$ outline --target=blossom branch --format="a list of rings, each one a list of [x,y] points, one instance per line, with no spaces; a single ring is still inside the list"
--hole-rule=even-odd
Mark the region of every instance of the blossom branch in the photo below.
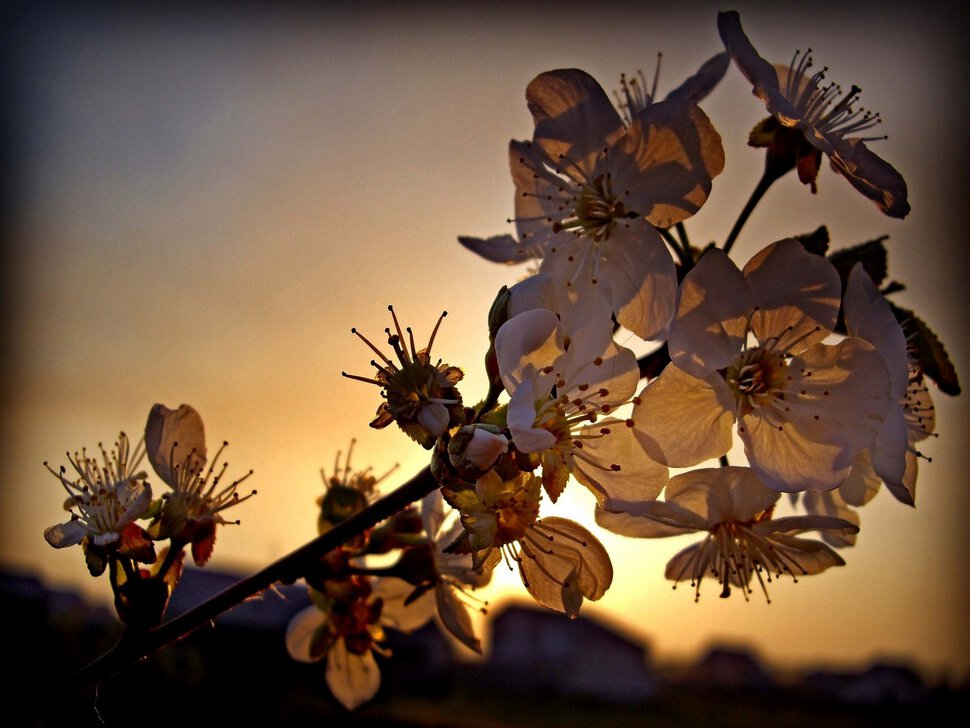
[[[362,511],[336,525],[332,529],[257,573],[241,581],[190,611],[155,628],[144,632],[126,632],[113,648],[66,679],[65,694],[76,695],[129,665],[193,631],[228,610],[277,582],[291,583],[302,576],[314,561],[430,493],[439,486],[430,471],[430,467],[426,467],[406,483]]]

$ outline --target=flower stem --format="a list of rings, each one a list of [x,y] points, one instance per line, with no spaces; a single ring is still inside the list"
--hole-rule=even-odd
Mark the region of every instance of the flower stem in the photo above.
[[[744,208],[739,215],[725,242],[723,249],[725,253],[729,253],[742,228],[750,215],[761,199],[776,179],[780,177],[777,171],[771,165],[766,163],[765,169],[764,173],[757,184]]]
[[[389,494],[353,516],[341,522],[325,533],[246,579],[237,583],[194,609],[151,630],[135,633],[126,632],[113,648],[66,679],[64,688],[67,694],[76,695],[143,657],[188,634],[246,599],[278,582],[291,583],[301,576],[315,560],[425,496],[439,487],[428,466],[407,482]]]

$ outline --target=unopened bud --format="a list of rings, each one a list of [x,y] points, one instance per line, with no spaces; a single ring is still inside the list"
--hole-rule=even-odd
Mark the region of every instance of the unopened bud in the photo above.
[[[508,440],[498,427],[493,425],[479,424],[462,427],[451,440],[448,446],[449,459],[453,467],[466,477],[476,477],[491,468],[502,455],[508,451]]]

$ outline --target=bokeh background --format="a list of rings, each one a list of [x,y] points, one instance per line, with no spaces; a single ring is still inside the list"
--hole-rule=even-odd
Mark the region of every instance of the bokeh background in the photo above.
[[[211,566],[249,574],[314,537],[320,469],[357,437],[354,465],[382,471],[399,462],[401,480],[426,464],[426,454],[395,429],[374,432],[367,426],[379,401],[377,388],[340,378],[341,370],[366,374],[371,354],[350,332],[352,325],[380,340],[391,302],[421,340],[447,308],[435,351],[467,372],[461,391],[471,401],[484,394],[485,315],[498,288],[525,273],[479,260],[456,244],[456,236],[508,232],[513,190],[507,167],[506,142],[532,134],[524,87],[537,73],[559,67],[583,67],[612,90],[622,73],[642,69],[649,79],[662,51],[661,96],[721,49],[714,3],[489,3],[361,3],[323,10],[312,4],[203,4],[5,3],[4,8],[3,456],[0,460],[0,563],[108,603],[108,584],[87,576],[79,549],[52,550],[42,538],[44,528],[63,519],[63,492],[41,462],[64,463],[64,452],[111,441],[121,429],[137,438],[152,403],[190,403],[202,413],[211,443],[229,440],[230,474],[253,468],[258,497],[235,510],[243,525],[221,529]],[[849,565],[817,577],[774,584],[770,606],[759,596],[721,600],[709,583],[696,605],[689,587],[671,591],[663,566],[687,541],[637,541],[602,535],[616,566],[614,585],[601,602],[583,608],[649,640],[659,657],[690,657],[714,642],[744,644],[779,666],[816,661],[853,665],[879,657],[906,658],[933,675],[968,675],[967,403],[934,390],[940,436],[926,445],[914,511],[883,492],[863,510],[859,545],[843,553]],[[862,86],[864,105],[882,114],[888,140],[871,145],[907,177],[912,212],[904,222],[887,218],[825,166],[814,197],[790,175],[776,184],[749,221],[734,251],[740,264],[766,243],[827,224],[836,248],[889,234],[890,276],[908,285],[894,300],[918,313],[938,333],[963,376],[969,359],[966,332],[966,54],[956,14],[922,4],[735,2],[746,30],[763,57],[787,63],[795,49],[811,47],[834,81]],[[702,105],[722,135],[727,162],[704,209],[686,224],[695,245],[723,239],[761,172],[762,154],[746,147],[747,132],[766,112],[735,67]],[[591,524],[593,498],[575,483],[554,511]],[[500,572],[486,596],[494,603],[522,590],[516,575]]]

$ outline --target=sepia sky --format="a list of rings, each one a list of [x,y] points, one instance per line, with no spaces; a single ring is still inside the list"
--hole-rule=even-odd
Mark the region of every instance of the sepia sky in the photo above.
[[[221,529],[211,566],[252,572],[314,537],[320,466],[331,470],[335,452],[357,437],[354,464],[382,472],[398,462],[402,480],[426,464],[428,456],[399,431],[367,428],[379,401],[378,388],[340,378],[340,371],[367,374],[372,355],[349,329],[381,339],[390,302],[423,343],[442,309],[449,312],[435,342],[436,353],[467,372],[461,391],[470,402],[484,395],[485,317],[496,290],[526,273],[479,260],[456,244],[456,236],[507,233],[513,193],[506,153],[508,140],[532,135],[524,88],[541,71],[579,66],[613,90],[622,71],[652,73],[662,50],[661,96],[720,50],[716,10],[735,8],[760,55],[782,64],[807,46],[841,86],[861,85],[863,105],[881,113],[888,140],[870,145],[906,176],[912,212],[903,222],[887,218],[824,164],[814,197],[791,174],[776,184],[753,214],[732,253],[740,265],[768,242],[828,225],[835,248],[889,234],[890,277],[908,286],[893,300],[917,312],[939,335],[964,379],[970,359],[961,308],[966,305],[965,52],[953,17],[885,3],[855,3],[849,11],[820,3],[678,3],[672,13],[648,4],[501,3],[487,11],[472,5],[360,3],[343,12],[214,3],[200,8],[132,10],[116,5],[42,3],[6,11],[6,229],[4,255],[4,407],[0,565],[34,572],[53,584],[108,600],[108,582],[87,576],[80,549],[52,550],[43,539],[43,528],[63,520],[63,491],[40,463],[65,464],[64,452],[113,441],[120,429],[137,438],[153,403],[191,403],[203,416],[211,445],[228,439],[229,474],[253,470],[258,496],[233,512],[243,525]],[[863,509],[859,545],[842,553],[848,565],[815,577],[772,584],[770,605],[758,594],[721,601],[715,584],[704,584],[698,604],[686,584],[674,591],[663,577],[664,564],[691,539],[646,542],[603,535],[616,567],[613,586],[601,602],[583,608],[647,639],[660,656],[688,656],[715,641],[747,644],[780,665],[820,659],[861,665],[877,657],[909,659],[938,675],[970,673],[966,534],[968,405],[933,388],[939,437],[923,444],[933,463],[922,463],[915,510],[882,493]],[[703,210],[686,223],[694,245],[723,240],[761,173],[762,154],[745,146],[748,130],[767,114],[734,66],[702,106],[722,136],[727,164]],[[592,527],[593,497],[574,482],[556,509]],[[525,593],[515,575],[500,573],[487,598]]]

